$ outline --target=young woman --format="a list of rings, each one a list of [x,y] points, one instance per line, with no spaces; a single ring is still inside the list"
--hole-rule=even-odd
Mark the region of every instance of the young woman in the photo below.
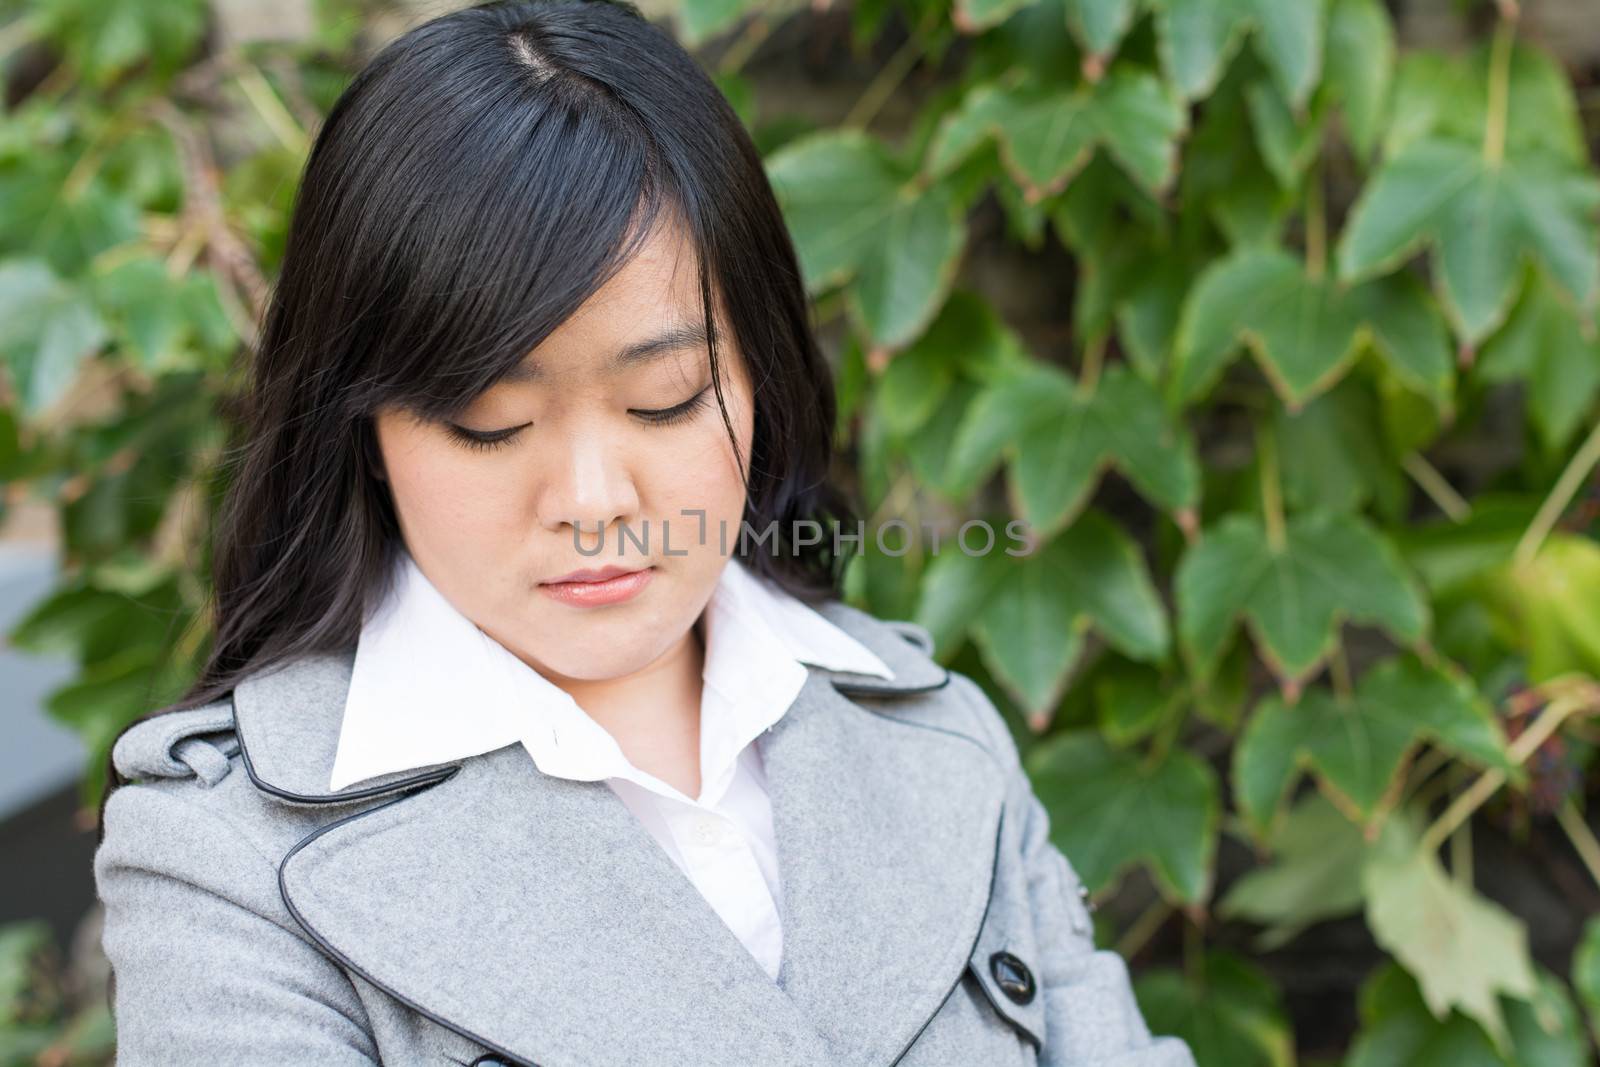
[[[280,280],[250,379],[247,432],[215,535],[215,640],[208,665],[180,709],[146,719],[120,737],[96,869],[114,981],[120,1064],[180,1064],[909,1065],[1073,1064],[1082,1067],[1193,1067],[1184,1042],[1148,1032],[1120,957],[1096,947],[1079,880],[1054,845],[1006,724],[974,682],[935,663],[926,631],[842,603],[837,542],[804,527],[857,528],[827,480],[835,407],[788,235],[752,143],[714,85],[670,37],[623,3],[556,0],[475,7],[425,24],[392,43],[358,76],[329,116],[306,165]]]

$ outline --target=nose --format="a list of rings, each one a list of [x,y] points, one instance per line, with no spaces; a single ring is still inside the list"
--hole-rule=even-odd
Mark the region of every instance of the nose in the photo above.
[[[610,526],[628,522],[633,536],[642,542],[645,532],[638,526],[639,496],[631,461],[615,443],[598,433],[573,434],[563,445],[553,445],[552,463],[541,495],[539,521],[549,530],[572,537],[576,529],[577,543],[584,548],[593,548]],[[610,530],[605,549],[608,556],[618,550],[611,544],[618,531]]]

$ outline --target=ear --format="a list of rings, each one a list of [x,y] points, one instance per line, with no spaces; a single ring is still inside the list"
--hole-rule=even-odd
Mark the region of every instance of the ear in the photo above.
[[[379,446],[375,424],[370,418],[361,432],[361,445],[369,469],[380,482],[388,482],[383,456]]]

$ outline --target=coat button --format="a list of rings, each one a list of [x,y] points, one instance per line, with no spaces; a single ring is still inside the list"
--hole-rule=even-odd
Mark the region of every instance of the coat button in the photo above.
[[[1015,955],[1003,950],[992,954],[989,961],[991,973],[1002,990],[1010,999],[1019,1004],[1025,1004],[1031,1001],[1035,993],[1035,983],[1032,973],[1025,963]]]

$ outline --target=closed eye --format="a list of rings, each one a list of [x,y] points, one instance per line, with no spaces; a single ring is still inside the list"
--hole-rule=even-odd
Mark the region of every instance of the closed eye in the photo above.
[[[447,434],[458,443],[469,449],[477,451],[491,451],[501,447],[507,443],[529,424],[525,423],[519,426],[488,433],[480,433],[448,422],[444,424]]]
[[[656,410],[641,410],[633,412],[649,422],[660,425],[667,425],[687,420],[704,407],[706,394],[712,388],[708,385],[688,400],[671,408]]]
[[[493,451],[507,444],[531,423],[526,423],[498,431],[486,432],[474,431],[447,421],[444,426],[448,435],[459,444],[473,451]],[[650,410],[636,410],[631,412],[653,425],[672,425],[689,419],[705,407],[710,386],[708,385],[688,400],[671,408]]]

